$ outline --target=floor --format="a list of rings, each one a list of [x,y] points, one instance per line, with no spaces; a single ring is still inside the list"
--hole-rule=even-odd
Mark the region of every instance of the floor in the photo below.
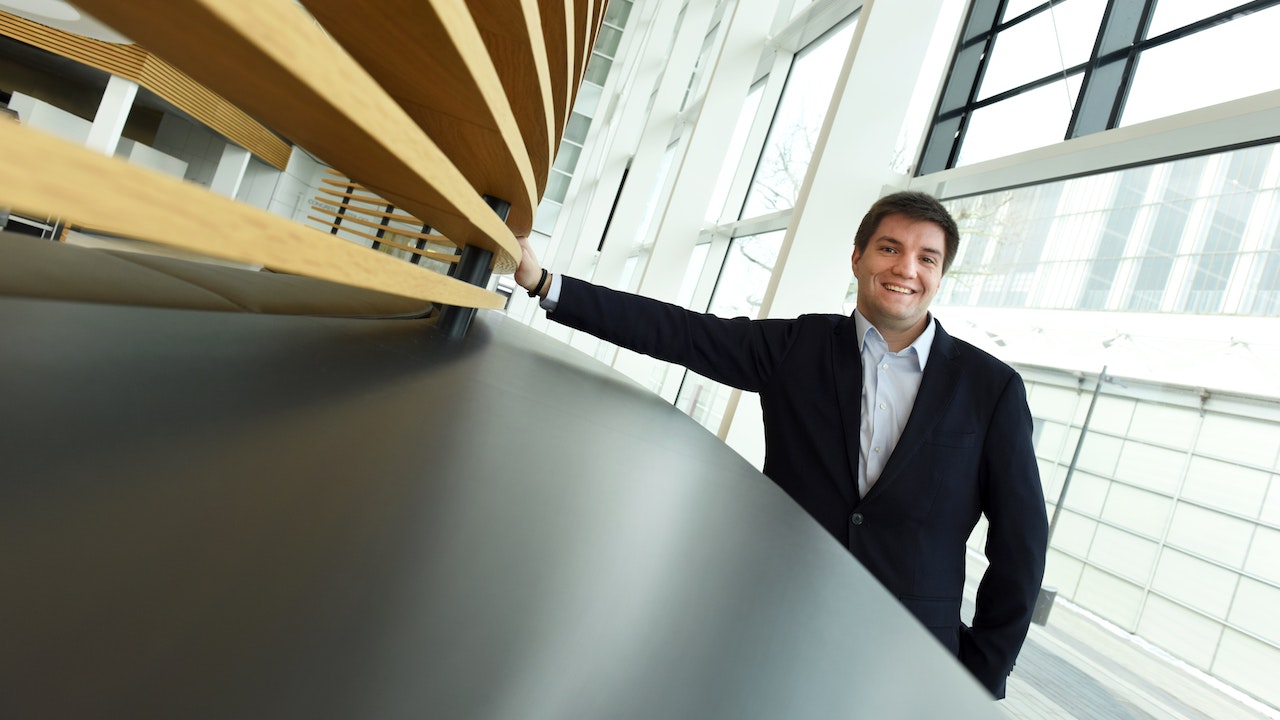
[[[1231,693],[1122,633],[1109,629],[1084,611],[1061,599],[1054,604],[1046,626],[1033,625],[1008,685],[1006,699],[997,705],[1010,718],[1018,720],[1055,720],[1059,719],[1104,720],[1280,720],[1280,711]],[[981,561],[974,560],[969,575],[976,580],[981,571]]]

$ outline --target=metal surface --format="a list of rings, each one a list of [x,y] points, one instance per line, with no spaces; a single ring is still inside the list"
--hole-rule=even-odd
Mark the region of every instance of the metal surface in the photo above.
[[[450,269],[450,276],[476,286],[486,287],[492,274],[493,253],[476,245],[464,245],[459,248],[459,259]],[[452,337],[460,337],[466,334],[475,315],[475,309],[461,306],[445,305],[442,309],[436,326],[445,334]],[[483,196],[484,200],[505,223],[511,207],[507,201],[489,196]]]
[[[997,718],[1000,714],[983,692],[839,545],[742,459],[672,407],[587,358],[493,312],[480,313],[467,338],[448,338],[418,320],[372,321],[199,312],[0,298],[0,717],[362,718]]]

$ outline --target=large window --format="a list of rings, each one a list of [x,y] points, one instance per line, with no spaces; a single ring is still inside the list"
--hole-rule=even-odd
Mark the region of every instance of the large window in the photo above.
[[[919,174],[971,164],[1097,132],[1269,91],[1280,87],[1280,63],[1275,62],[1273,40],[1280,31],[1280,0],[1229,1],[1155,0],[1059,0],[1048,2],[973,0],[922,157]]]
[[[1157,385],[1126,377],[1103,383],[1090,423],[1083,422],[1090,395],[1081,391],[1072,372],[1024,367],[1031,411],[1041,431],[1034,445],[1051,514],[1057,515],[1044,584],[1121,628],[1144,638],[1190,665],[1275,704],[1280,698],[1275,679],[1280,663],[1280,621],[1274,611],[1280,599],[1280,475],[1278,471],[1280,404],[1248,398],[1206,393],[1200,388]]]
[[[1280,264],[1277,230],[1280,196],[1280,145],[1259,146],[948,201],[962,232],[961,249],[939,292],[939,302],[952,305],[1051,309],[1079,309],[1245,315],[1276,315]]]
[[[1131,125],[1143,121],[1280,88],[1280,68],[1274,43],[1280,31],[1280,7],[1273,7],[1247,15],[1230,16],[1219,24],[1212,24],[1197,32],[1151,48],[1140,54],[1120,119],[1119,125]],[[1220,2],[1196,2],[1163,0],[1158,3],[1148,37],[1157,37],[1169,27],[1168,35],[1178,37],[1177,23],[1199,20],[1221,6],[1254,5],[1258,3]],[[1161,15],[1164,8],[1177,8],[1180,12],[1168,11]]]
[[[756,317],[759,311],[776,263],[785,231],[780,230],[758,235],[735,238],[731,242],[713,295],[708,308],[709,313],[722,317]],[[691,372],[687,372],[676,401],[677,406],[713,432],[718,430],[732,389]]]
[[[746,218],[793,207],[809,165],[821,127],[828,111],[835,85],[852,37],[854,24],[852,17],[815,41],[798,54],[793,65],[741,215]]]

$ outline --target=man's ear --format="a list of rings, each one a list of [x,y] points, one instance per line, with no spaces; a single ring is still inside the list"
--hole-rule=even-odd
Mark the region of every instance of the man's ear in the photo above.
[[[851,258],[851,269],[856,273],[857,265],[860,259],[861,254],[858,248],[855,247],[852,253]]]

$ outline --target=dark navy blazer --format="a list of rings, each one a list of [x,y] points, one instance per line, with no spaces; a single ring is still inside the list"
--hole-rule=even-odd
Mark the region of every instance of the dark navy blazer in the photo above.
[[[1002,697],[1006,680],[1026,635],[1043,574],[1047,541],[1045,506],[1031,439],[1032,424],[1022,380],[1009,366],[969,344],[951,337],[939,324],[910,418],[879,479],[862,499],[857,491],[862,369],[854,318],[817,313],[789,320],[724,319],[564,277],[558,306],[548,318],[621,346],[680,365],[723,384],[760,394],[766,444],[765,473],[838,540],[997,697]],[[981,514],[988,518],[987,569],[979,587],[972,627],[961,624],[960,611],[965,574],[965,544]]]

